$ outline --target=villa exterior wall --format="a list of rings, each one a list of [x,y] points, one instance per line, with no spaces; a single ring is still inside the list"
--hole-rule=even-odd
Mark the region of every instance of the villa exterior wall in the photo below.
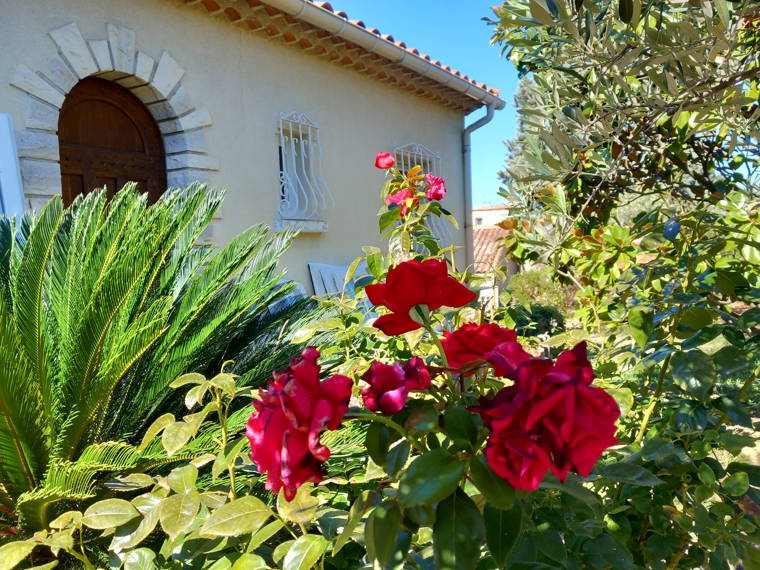
[[[96,75],[117,80],[147,103],[165,136],[169,185],[184,185],[196,179],[227,189],[227,197],[208,239],[220,245],[253,223],[275,224],[280,198],[277,129],[280,113],[304,112],[318,125],[323,173],[336,205],[325,216],[327,232],[301,234],[283,260],[289,276],[309,286],[307,262],[345,265],[361,253],[360,246],[379,243],[376,216],[384,173],[373,168],[374,152],[416,142],[438,152],[449,192],[444,204],[463,224],[464,210],[461,135],[463,120],[461,113],[251,32],[179,1],[135,0],[126,4],[120,0],[0,0],[0,112],[8,113],[14,122],[27,206],[39,209],[49,195],[60,192],[55,121],[65,94],[81,76]],[[451,229],[456,244],[464,243],[463,231]],[[89,53],[77,53],[84,44]],[[85,43],[79,43],[76,29]]]

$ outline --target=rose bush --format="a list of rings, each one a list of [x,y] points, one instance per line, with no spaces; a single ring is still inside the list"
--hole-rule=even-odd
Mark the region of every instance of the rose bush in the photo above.
[[[750,551],[736,537],[752,537],[752,486],[757,484],[757,471],[742,463],[708,456],[717,439],[737,450],[751,440],[720,425],[743,413],[732,393],[715,394],[712,405],[723,407],[725,416],[700,415],[701,405],[676,394],[660,421],[653,421],[656,406],[634,409],[630,385],[610,382],[610,360],[621,356],[620,347],[600,353],[599,333],[585,341],[576,335],[557,340],[556,359],[540,358],[535,344],[515,335],[511,311],[499,309],[491,321],[477,305],[469,274],[457,272],[455,251],[440,248],[424,225],[429,215],[445,215],[438,201],[426,199],[427,177],[416,167],[403,174],[390,166],[379,217],[391,244],[387,254],[369,246],[348,271],[358,294],[325,298],[326,318],[307,324],[293,336],[293,342],[319,344],[317,332],[331,330],[337,342],[307,348],[262,389],[252,392],[229,373],[208,379],[193,373],[176,380],[190,414],[181,419],[163,415],[147,428],[141,447],[155,461],[98,489],[100,500],[55,519],[52,528],[0,546],[0,563],[10,567],[31,555],[36,565],[72,560],[89,568],[281,568],[285,570],[365,568],[475,569],[512,568],[688,568],[707,557],[687,542],[733,544],[746,562]],[[663,370],[673,366],[687,390],[699,391],[698,377],[685,375],[689,363],[665,354],[651,380],[656,397],[666,388]],[[404,217],[384,197],[408,186],[418,197]],[[625,324],[644,342],[657,337],[644,317]],[[757,327],[757,315],[748,311],[737,327]],[[715,361],[726,367],[730,347],[717,348]],[[110,442],[123,454],[135,452],[130,446]],[[710,568],[723,568],[717,555],[709,556]],[[696,302],[695,297],[678,297],[679,304]],[[710,523],[719,518],[725,535]],[[662,437],[678,428],[678,439]]]

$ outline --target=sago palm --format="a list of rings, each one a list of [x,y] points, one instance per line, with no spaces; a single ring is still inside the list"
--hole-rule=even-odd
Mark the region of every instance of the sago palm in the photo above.
[[[101,191],[79,198],[66,210],[58,197],[51,200],[38,216],[27,215],[18,221],[0,217],[0,517],[15,511],[31,529],[45,525],[50,503],[79,499],[91,495],[94,474],[134,465],[138,459],[126,442],[134,441],[155,416],[171,407],[169,383],[183,372],[217,370],[231,343],[246,345],[239,337],[270,304],[289,293],[293,285],[283,283],[275,265],[293,238],[289,233],[270,233],[265,226],[253,226],[219,250],[196,244],[221,202],[221,193],[199,185],[168,192],[150,207],[134,187],[126,187],[109,202]]]

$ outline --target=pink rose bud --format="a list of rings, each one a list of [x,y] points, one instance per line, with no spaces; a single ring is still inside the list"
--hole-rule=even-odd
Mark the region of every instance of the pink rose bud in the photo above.
[[[382,169],[388,169],[392,167],[395,163],[395,159],[390,153],[386,152],[378,152],[375,159],[375,167]]]

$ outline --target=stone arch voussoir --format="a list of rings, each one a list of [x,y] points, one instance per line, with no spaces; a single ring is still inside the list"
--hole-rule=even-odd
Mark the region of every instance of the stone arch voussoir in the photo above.
[[[73,22],[49,31],[55,50],[41,69],[34,70],[22,63],[17,66],[11,85],[28,94],[24,128],[15,132],[27,207],[39,210],[51,196],[61,193],[61,182],[58,131],[59,112],[67,93],[82,79],[93,76],[111,80],[128,89],[144,103],[156,121],[163,137],[166,157],[167,180],[170,187],[184,187],[194,181],[207,182],[208,173],[219,169],[218,160],[208,154],[205,133],[212,123],[209,111],[204,107],[195,107],[182,82],[186,71],[166,50],[156,58],[137,49],[135,30],[107,23],[107,39],[85,40],[77,24]]]

